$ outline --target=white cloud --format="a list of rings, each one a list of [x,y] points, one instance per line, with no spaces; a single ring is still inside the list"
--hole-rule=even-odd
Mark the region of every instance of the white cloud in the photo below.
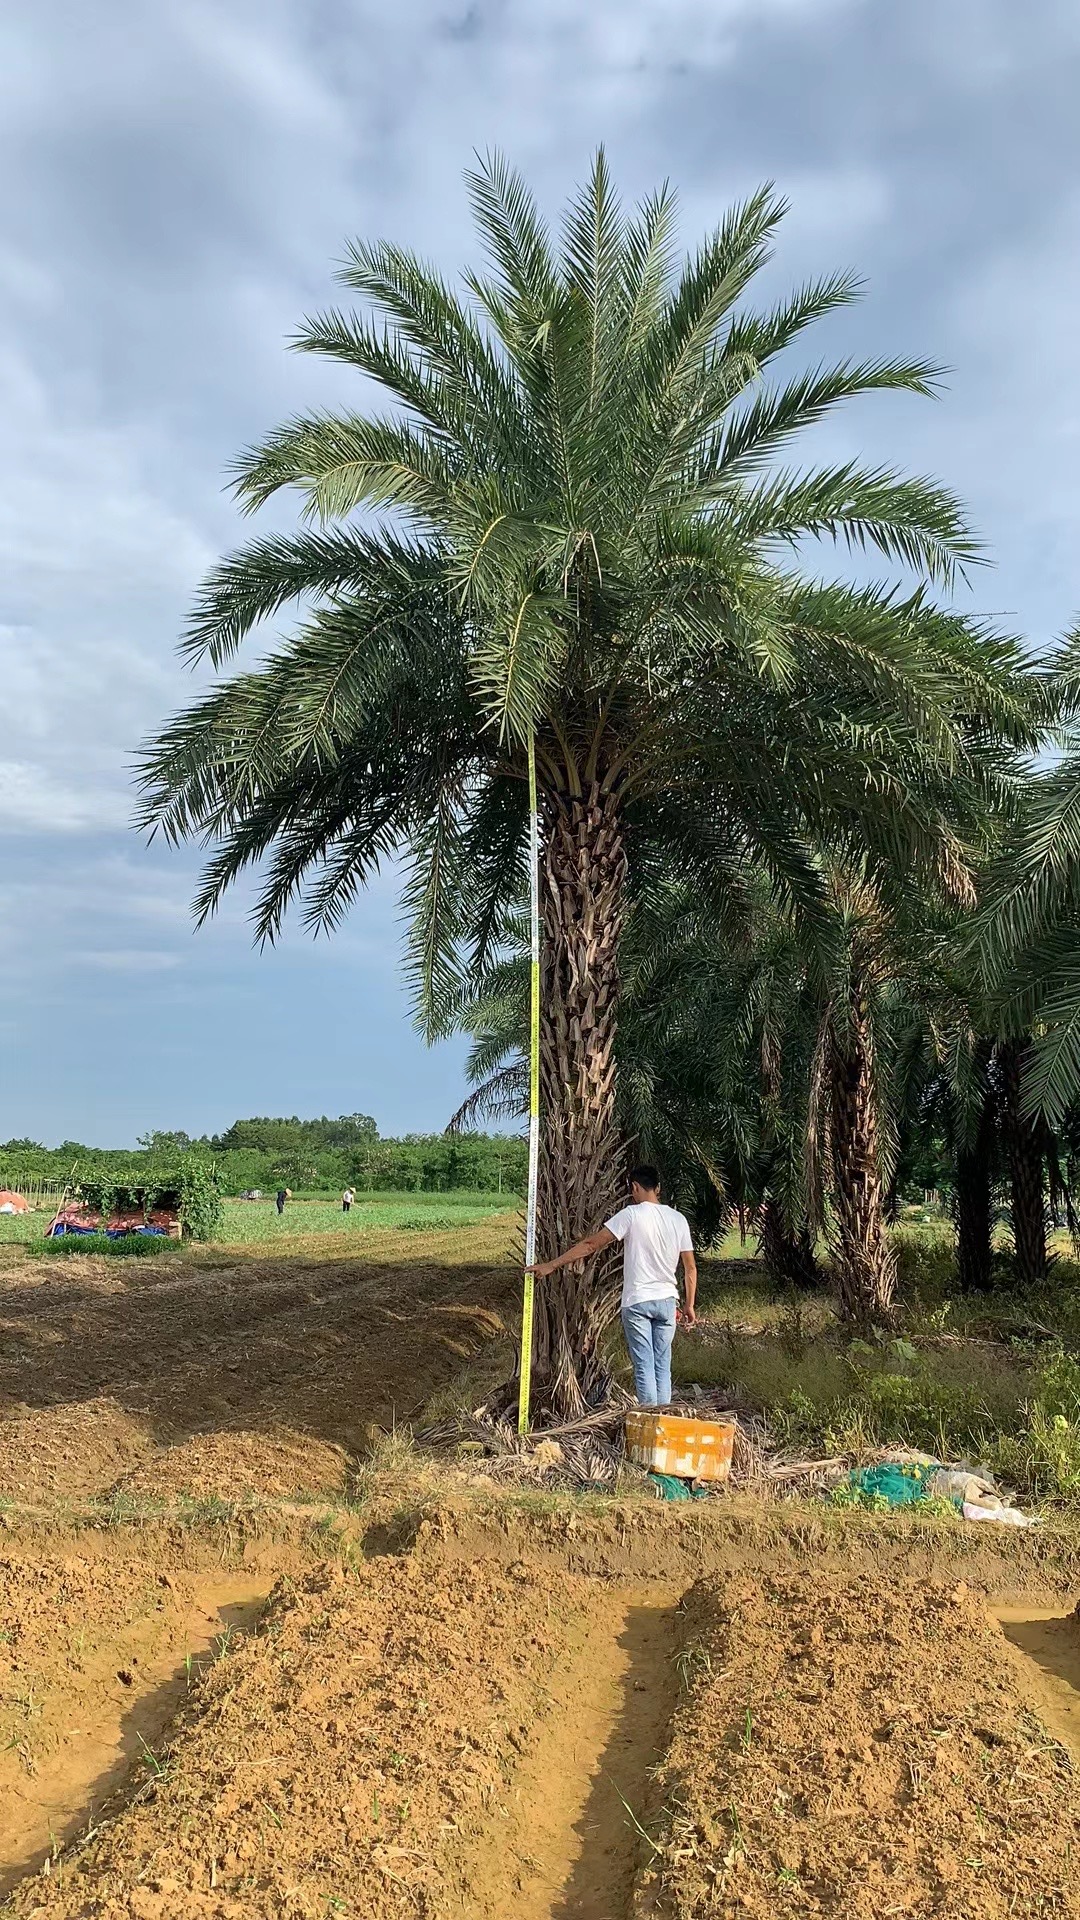
[[[865,4],[867,0],[641,0],[634,6],[623,0],[594,0],[587,6],[576,0],[549,0],[540,8],[525,0],[513,0],[501,12],[499,41],[512,51],[526,45],[532,55],[556,61],[569,48],[590,63],[583,74],[604,89],[612,74],[638,75],[637,86],[646,89],[655,81],[656,68],[691,61],[697,69],[726,65],[737,55],[741,33],[768,20],[821,22],[826,14]],[[463,36],[464,44],[475,48],[476,40]],[[499,42],[491,50],[498,60]],[[471,10],[482,18],[482,7]]]
[[[70,964],[77,967],[89,967],[106,972],[138,974],[150,974],[171,971],[180,965],[180,956],[169,952],[132,948],[111,950],[75,952],[70,955]]]
[[[953,294],[948,310],[955,367],[953,452],[963,488],[973,501],[993,556],[1007,568],[1007,588],[990,578],[980,597],[1023,626],[1038,644],[1052,642],[1075,618],[1080,605],[1080,570],[1077,566],[1077,527],[1080,522],[1080,384],[1075,347],[1080,299],[1080,195],[1044,208],[1042,219],[990,250]]]
[[[50,380],[28,362],[32,328],[25,329],[26,348],[0,341],[0,560],[0,611],[16,616],[0,624],[0,684],[4,691],[4,762],[0,767],[0,829],[66,834],[127,823],[132,807],[126,762],[136,740],[171,700],[177,674],[168,655],[183,602],[214,550],[149,481],[147,469],[154,438],[97,418],[97,407],[67,371]],[[9,309],[8,328],[16,331],[14,310]]]
[[[2,484],[0,488],[0,562],[9,581],[36,581],[40,599],[53,605],[73,588],[97,601],[115,598],[118,586],[184,586],[205,566],[211,551],[192,526],[150,487],[143,462],[153,450],[153,428],[100,422],[94,402],[62,376],[47,378],[10,344],[0,350],[0,408],[4,419]]]
[[[65,786],[45,768],[20,761],[0,761],[0,834],[36,832],[69,834],[89,829],[122,826],[128,807],[123,796],[91,786]]]

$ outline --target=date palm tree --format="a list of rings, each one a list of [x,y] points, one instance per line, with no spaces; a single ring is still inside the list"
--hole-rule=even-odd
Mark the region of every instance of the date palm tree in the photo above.
[[[295,344],[364,376],[359,407],[295,417],[238,461],[236,493],[248,511],[291,489],[301,503],[301,530],[254,539],[212,571],[194,607],[185,648],[222,670],[258,624],[299,603],[303,610],[288,635],[168,723],[145,753],[143,821],[175,840],[200,837],[210,849],[195,909],[205,917],[246,869],[261,867],[255,930],[271,940],[294,899],[314,928],[333,928],[383,861],[405,862],[418,1015],[430,1030],[498,947],[522,889],[529,743],[540,779],[543,937],[541,1254],[577,1237],[613,1206],[621,1186],[621,1142],[614,1121],[620,942],[631,876],[647,858],[676,870],[711,898],[719,865],[737,851],[811,908],[822,887],[807,847],[825,832],[866,860],[962,883],[965,857],[948,798],[957,778],[991,784],[990,735],[1021,725],[1014,649],[930,603],[929,585],[947,586],[975,551],[958,503],[938,485],[857,463],[783,465],[791,441],[842,403],[870,391],[932,392],[936,370],[925,361],[888,359],[770,372],[810,324],[852,302],[852,277],[822,277],[763,312],[744,303],[785,209],[769,188],[740,204],[680,267],[674,251],[675,198],[665,187],[631,217],[620,208],[602,153],[554,238],[521,179],[497,157],[467,177],[485,264],[457,290],[401,246],[354,242],[340,277],[365,305],[308,318]],[[597,1271],[566,1271],[541,1292],[535,1357],[539,1400],[569,1414],[598,1390]],[[905,585],[858,586],[821,579],[799,562],[819,539],[879,554]]]
[[[982,884],[975,954],[997,1026],[1007,1045],[1006,1075],[1014,1135],[1041,1118],[1051,1126],[1060,1122],[1080,1096],[1080,689],[1080,628],[1079,624],[1065,637],[1051,663],[1055,756],[1026,787],[1011,830]]]

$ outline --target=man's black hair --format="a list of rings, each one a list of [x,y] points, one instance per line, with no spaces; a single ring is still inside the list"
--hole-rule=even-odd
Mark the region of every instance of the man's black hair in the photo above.
[[[629,1178],[631,1185],[637,1185],[643,1189],[652,1192],[659,1191],[661,1183],[659,1171],[655,1166],[647,1163],[635,1166],[630,1169]]]

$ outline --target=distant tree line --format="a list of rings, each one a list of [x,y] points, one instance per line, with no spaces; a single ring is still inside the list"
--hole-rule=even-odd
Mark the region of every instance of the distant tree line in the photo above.
[[[223,1192],[229,1195],[286,1184],[295,1191],[338,1191],[350,1184],[361,1191],[502,1191],[514,1196],[524,1189],[527,1145],[520,1138],[496,1134],[412,1134],[399,1138],[380,1138],[375,1121],[366,1115],[311,1119],[263,1117],[236,1121],[220,1135],[194,1137],[182,1131],[152,1131],[140,1137],[137,1150],[97,1148],[69,1139],[53,1150],[27,1138],[0,1143],[0,1186],[64,1184],[77,1166],[79,1178],[91,1178],[97,1169],[137,1179],[148,1164],[177,1163],[190,1154],[216,1163]]]

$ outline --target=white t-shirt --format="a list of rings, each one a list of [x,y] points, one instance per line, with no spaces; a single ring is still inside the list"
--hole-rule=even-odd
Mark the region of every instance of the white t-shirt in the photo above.
[[[628,1205],[606,1221],[604,1226],[623,1244],[624,1268],[622,1307],[633,1305],[643,1301],[668,1298],[678,1294],[676,1275],[680,1253],[693,1251],[689,1224],[682,1214],[661,1203],[647,1201]]]

